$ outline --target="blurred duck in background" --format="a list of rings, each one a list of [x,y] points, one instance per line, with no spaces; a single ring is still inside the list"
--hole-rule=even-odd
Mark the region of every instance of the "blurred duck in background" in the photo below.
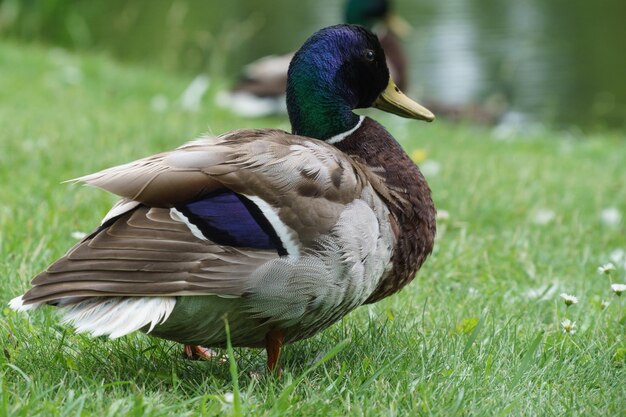
[[[219,94],[217,98],[217,104],[230,109],[241,116],[246,117],[260,117],[276,114],[285,114],[287,110],[285,100],[288,66],[295,53],[289,53],[284,55],[272,55],[261,58],[249,64],[244,68],[241,80],[237,84],[231,91]],[[405,89],[407,85],[407,61],[400,41],[409,34],[412,28],[408,22],[391,12],[391,0],[348,0],[345,5],[344,16],[346,23],[364,26],[374,32],[378,37],[387,57],[387,63],[391,75],[400,89]]]
[[[410,34],[413,29],[409,23],[405,20],[391,11],[391,1],[387,0],[347,0],[345,12],[345,19],[347,23],[361,25],[373,31],[378,37],[387,57],[387,63],[391,74],[400,89],[406,89],[408,81],[407,60],[401,42],[404,39]]]

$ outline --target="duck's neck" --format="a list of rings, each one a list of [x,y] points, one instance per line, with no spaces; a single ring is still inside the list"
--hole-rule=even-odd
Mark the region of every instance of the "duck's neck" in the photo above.
[[[325,140],[353,129],[359,121],[359,116],[352,112],[351,108],[338,96],[323,89],[296,88],[292,93],[287,95],[287,104],[293,134]]]
[[[413,279],[417,270],[432,251],[436,231],[435,218],[435,211],[430,189],[424,177],[399,144],[378,122],[366,117],[355,131],[333,145],[372,169],[375,174],[383,178],[388,193],[378,193],[386,200],[397,227],[397,241],[392,261],[393,269],[367,301],[374,302],[397,291]]]

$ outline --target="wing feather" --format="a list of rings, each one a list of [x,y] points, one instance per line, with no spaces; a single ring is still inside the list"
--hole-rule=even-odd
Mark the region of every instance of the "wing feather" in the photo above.
[[[75,179],[81,182],[107,190],[124,198],[111,211],[99,229],[79,243],[32,281],[34,287],[23,296],[23,303],[54,302],[66,298],[98,296],[135,295],[162,296],[212,294],[231,297],[244,296],[250,289],[250,278],[261,266],[279,257],[275,250],[231,246],[197,238],[182,220],[172,216],[170,209],[202,198],[212,193],[227,191],[250,197],[267,205],[264,216],[281,223],[281,239],[291,241],[303,248],[311,248],[334,227],[347,204],[359,198],[364,187],[370,182],[369,173],[335,148],[320,141],[289,135],[281,130],[239,130],[220,137],[205,137],[173,150]]]
[[[159,209],[141,206],[123,215],[111,225],[82,241],[32,281],[34,287],[23,296],[26,302],[37,302],[89,295],[130,295],[222,294],[228,296],[240,296],[246,289],[246,278],[265,262],[278,257],[276,251],[223,247],[197,238],[175,220],[158,212],[169,212],[169,209]],[[149,219],[158,217],[159,221]]]

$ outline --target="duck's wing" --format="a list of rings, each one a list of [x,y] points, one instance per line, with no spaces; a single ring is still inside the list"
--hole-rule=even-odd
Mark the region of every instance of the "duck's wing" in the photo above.
[[[212,294],[237,298],[251,289],[248,279],[253,272],[268,261],[283,256],[297,259],[303,250],[308,250],[336,224],[346,205],[359,198],[367,180],[363,170],[335,148],[316,140],[299,138],[277,130],[242,130],[217,138],[203,138],[171,151],[82,177],[77,180],[107,190],[124,198],[109,213],[100,227],[33,280],[34,287],[22,297],[24,303],[55,302],[92,296],[189,295]]]

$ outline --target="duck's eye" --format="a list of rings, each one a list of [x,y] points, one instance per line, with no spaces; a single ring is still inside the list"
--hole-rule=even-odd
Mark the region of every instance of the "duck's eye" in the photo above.
[[[371,50],[367,50],[365,54],[365,57],[367,61],[373,62],[375,58],[375,55],[373,51]]]

